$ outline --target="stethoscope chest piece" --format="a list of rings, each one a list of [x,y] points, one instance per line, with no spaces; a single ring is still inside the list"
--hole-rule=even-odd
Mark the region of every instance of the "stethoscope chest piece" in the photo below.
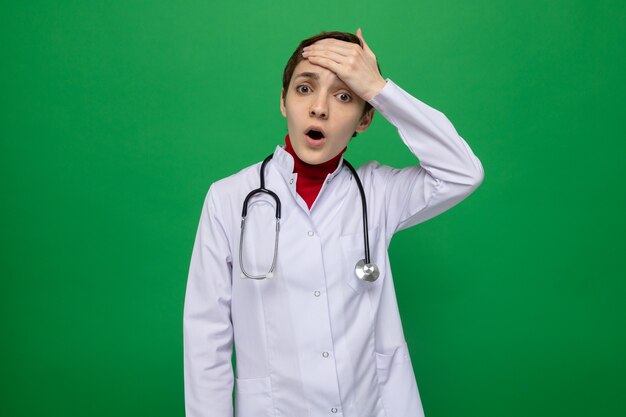
[[[355,267],[355,272],[358,278],[365,281],[369,282],[373,282],[377,280],[380,274],[379,269],[376,264],[372,263],[366,263],[364,259],[360,259],[357,263]]]

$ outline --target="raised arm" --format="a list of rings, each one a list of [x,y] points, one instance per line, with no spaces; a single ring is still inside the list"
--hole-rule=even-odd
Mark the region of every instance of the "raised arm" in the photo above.
[[[376,63],[376,57],[363,38],[360,29],[356,32],[364,47],[334,39],[323,39],[305,49],[303,56],[314,64],[322,66],[332,71],[347,84],[350,89],[367,101],[398,129],[400,137],[420,162],[413,167],[397,169],[375,163],[369,166],[365,173],[371,176],[368,180],[372,181],[376,190],[385,190],[386,232],[388,238],[396,231],[417,224],[435,216],[455,205],[466,197],[481,184],[484,176],[482,165],[468,145],[458,134],[446,116],[407,93],[391,81],[382,79]]]
[[[385,201],[388,217],[387,232],[388,236],[399,230],[421,223],[445,211],[460,202],[475,190],[483,182],[484,172],[481,163],[444,114],[415,98],[388,79],[386,87],[369,102],[397,129],[400,137],[412,153],[419,159],[420,163],[407,168],[397,169],[377,164],[370,172],[377,188],[385,190]]]

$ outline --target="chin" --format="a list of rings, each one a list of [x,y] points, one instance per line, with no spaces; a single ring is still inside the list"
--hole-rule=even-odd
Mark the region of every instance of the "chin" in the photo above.
[[[305,156],[304,158],[300,157],[301,160],[306,163],[310,165],[317,165],[326,162],[329,158],[328,159],[322,156]]]
[[[294,151],[300,160],[310,165],[316,165],[320,164],[331,158],[326,158],[326,156],[308,149],[298,149],[294,147]]]

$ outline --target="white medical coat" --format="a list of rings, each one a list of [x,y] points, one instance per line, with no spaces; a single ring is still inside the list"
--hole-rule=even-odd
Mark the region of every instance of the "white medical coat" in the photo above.
[[[361,197],[350,171],[340,162],[337,169],[328,176],[311,210],[297,193],[293,158],[279,145],[266,168],[266,186],[281,198],[282,214],[276,269],[272,279],[257,280],[240,278],[239,248],[242,203],[249,192],[259,186],[260,162],[211,185],[203,206],[190,265],[184,308],[184,372],[186,417],[229,417],[233,415],[232,394],[234,386],[236,417],[416,417],[424,414],[400,318],[387,250],[393,233],[436,216],[463,200],[483,181],[482,164],[443,114],[418,100],[387,79],[387,85],[369,103],[398,129],[399,135],[421,164],[398,170],[372,161],[357,169],[367,200],[371,258],[380,268],[380,277],[373,283],[358,280],[353,267],[364,255]],[[260,195],[250,200],[244,240],[244,266],[249,274],[268,273],[274,253],[275,203],[268,195]],[[236,355],[236,375],[231,364],[233,341]]]

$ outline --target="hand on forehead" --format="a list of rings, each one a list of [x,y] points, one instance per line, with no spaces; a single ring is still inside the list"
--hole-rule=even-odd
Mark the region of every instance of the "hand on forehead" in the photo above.
[[[322,39],[307,47],[303,48],[302,56],[312,64],[323,67],[336,74],[349,88],[366,101],[370,99],[384,86],[385,82],[378,69],[375,56],[363,38],[359,29],[357,35],[363,44],[363,48],[357,44],[332,38]]]
[[[349,55],[356,48],[361,49],[360,45],[354,43],[333,38],[326,38],[317,41],[302,49],[307,53],[303,53],[303,57],[312,65],[325,69],[333,73],[337,78],[343,82],[340,75],[336,71],[337,67],[333,68],[313,59],[308,58],[313,56],[322,57],[326,57],[335,61],[342,59]]]

